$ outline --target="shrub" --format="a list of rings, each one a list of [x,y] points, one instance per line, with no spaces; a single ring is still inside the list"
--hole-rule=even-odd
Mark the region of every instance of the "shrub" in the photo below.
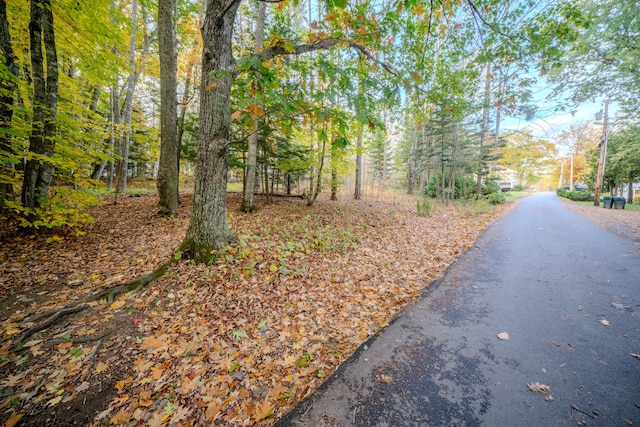
[[[43,227],[48,229],[66,227],[73,228],[77,228],[83,225],[94,222],[93,217],[85,210],[90,206],[97,204],[99,201],[97,197],[85,191],[60,187],[55,189],[47,204],[34,209],[25,208],[16,200],[4,200],[5,209],[12,210],[20,216],[20,226],[24,228],[33,228],[37,229]]]
[[[423,196],[421,200],[417,200],[417,215],[422,217],[425,216],[434,210],[434,206],[428,198],[427,196]]]
[[[483,185],[482,188],[482,195],[485,196],[489,196],[495,193],[500,193],[501,191],[500,187],[497,181],[492,179],[493,180],[486,180]]]
[[[500,192],[495,192],[497,193],[493,193],[486,197],[491,204],[496,205],[504,203],[506,199],[506,195],[504,193]]]
[[[561,197],[569,199],[573,201],[594,201],[594,196],[592,193],[584,191],[569,191],[565,189],[560,188],[556,190],[556,194]]]

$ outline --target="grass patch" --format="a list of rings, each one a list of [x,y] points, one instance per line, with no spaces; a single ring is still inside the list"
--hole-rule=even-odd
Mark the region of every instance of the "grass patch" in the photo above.
[[[625,203],[625,210],[631,210],[640,211],[640,204],[631,204],[627,203]],[[587,201],[580,201],[576,202],[572,202],[578,205],[584,206],[595,207],[592,201],[591,202]],[[601,200],[599,208],[604,208],[604,195],[601,199]]]
[[[227,185],[227,191],[235,192],[239,192],[243,191],[243,183],[241,182],[228,182]]]

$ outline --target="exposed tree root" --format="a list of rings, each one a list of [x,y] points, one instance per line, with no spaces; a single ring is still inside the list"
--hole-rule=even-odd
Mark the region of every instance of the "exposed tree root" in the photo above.
[[[146,286],[164,274],[175,260],[172,257],[172,259],[160,265],[154,270],[146,275],[140,277],[123,284],[108,288],[85,298],[84,302],[90,302],[105,298],[110,302],[112,301],[114,297],[120,294],[132,291],[135,291]]]
[[[113,286],[91,295],[76,304],[71,305],[69,304],[59,309],[47,310],[41,313],[36,313],[28,318],[30,322],[49,316],[45,321],[31,327],[21,334],[14,342],[15,345],[23,342],[33,334],[51,326],[67,315],[79,312],[91,307],[86,303],[103,299],[107,299],[110,303],[116,295],[137,290],[146,286],[164,274],[176,259],[172,258],[170,260],[162,264],[150,273],[132,280],[123,284]],[[94,336],[88,336],[86,341],[78,341],[84,337],[79,337],[70,341],[74,342],[86,342],[100,339],[102,337],[92,338]],[[116,329],[109,331],[110,334]]]
[[[84,303],[83,305],[61,309],[51,316],[45,321],[34,326],[28,329],[13,342],[16,344],[20,343],[35,333],[49,327],[55,323],[61,318],[69,314],[77,313],[86,309],[90,308],[90,306]]]

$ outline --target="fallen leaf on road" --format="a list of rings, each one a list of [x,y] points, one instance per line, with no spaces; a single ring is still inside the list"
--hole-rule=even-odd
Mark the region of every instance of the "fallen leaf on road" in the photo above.
[[[509,334],[506,332],[502,332],[495,335],[501,340],[509,340],[510,338]]]
[[[546,395],[545,397],[545,401],[550,402],[554,401],[554,400],[553,396],[549,395]]]
[[[628,353],[637,359],[640,360],[640,354],[630,353]]]
[[[531,391],[543,394],[547,394],[547,392],[552,388],[549,386],[545,385],[538,382],[533,382],[535,383],[529,383],[527,384],[527,388]]]
[[[608,320],[604,319],[600,319],[599,322],[603,325],[607,327],[611,326],[611,324]]]
[[[611,303],[611,305],[615,308],[619,310],[626,311],[632,311],[631,307],[626,306],[620,303]]]

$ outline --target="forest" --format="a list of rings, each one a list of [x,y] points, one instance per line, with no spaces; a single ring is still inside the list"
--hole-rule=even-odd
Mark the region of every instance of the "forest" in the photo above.
[[[55,416],[78,416],[78,423],[140,424],[215,423],[235,425],[271,424],[319,385],[358,345],[390,321],[398,310],[445,270],[499,212],[512,191],[552,190],[584,183],[592,191],[596,187],[599,155],[608,146],[603,177],[606,189],[634,201],[634,183],[640,180],[640,12],[633,0],[578,1],[422,0],[56,0],[0,0],[0,321],[0,374],[0,419],[10,425],[47,423]],[[615,112],[541,137],[532,124],[575,111],[588,101],[615,106]],[[85,409],[77,405],[86,393],[98,404]]]

